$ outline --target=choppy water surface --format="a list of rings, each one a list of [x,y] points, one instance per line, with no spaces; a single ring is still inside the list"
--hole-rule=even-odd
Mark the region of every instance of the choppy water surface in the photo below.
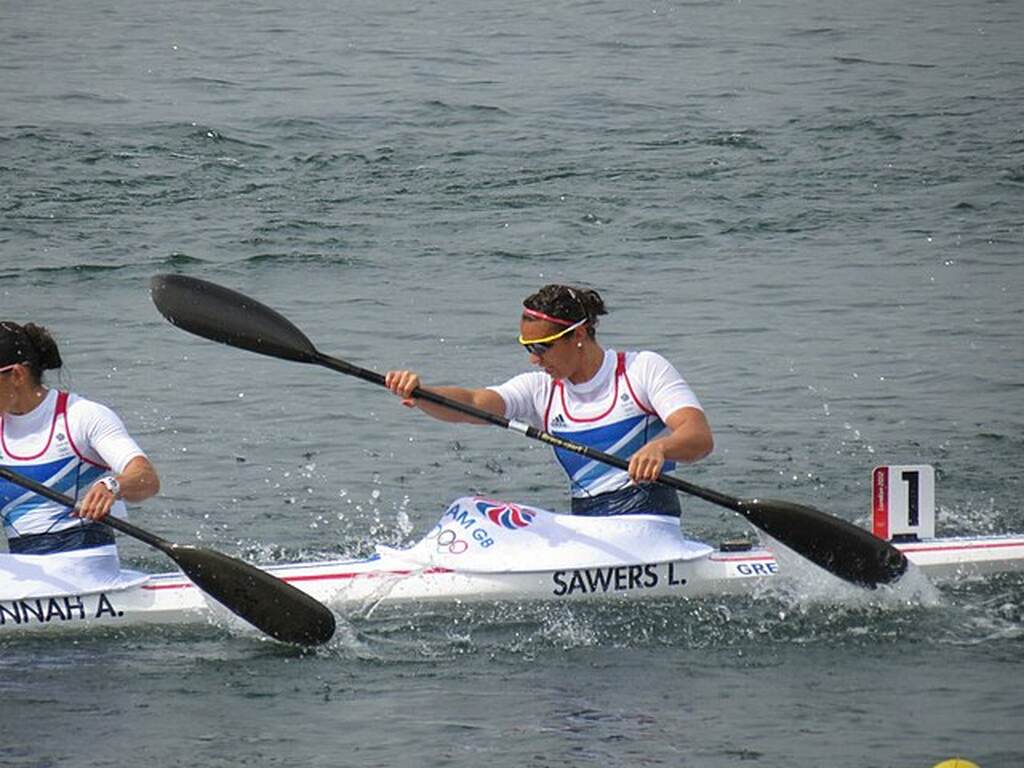
[[[491,7],[457,2],[438,4],[96,3],[2,6],[0,51],[0,300],[5,318],[42,321],[59,335],[67,366],[58,383],[115,406],[159,466],[165,493],[135,511],[136,520],[174,540],[197,540],[260,563],[369,553],[373,542],[407,544],[426,531],[450,499],[474,491],[560,509],[564,490],[546,449],[493,429],[439,424],[404,410],[371,384],[206,343],[166,325],[148,301],[146,280],[172,271],[226,283],[280,309],[325,351],[377,370],[412,366],[429,382],[492,383],[528,365],[514,341],[518,300],[547,281],[587,282],[603,292],[611,310],[600,331],[606,345],[657,348],[679,366],[700,396],[717,434],[717,453],[684,476],[728,493],[793,498],[866,525],[870,468],[879,463],[924,462],[936,465],[941,533],[1023,531],[1022,270],[1024,22],[1020,3],[662,3],[624,8],[604,1]],[[961,754],[988,768],[1024,763],[1020,725],[1024,581],[1017,575],[866,596],[805,573],[753,596],[682,603],[493,606],[379,610],[344,616],[330,646],[304,654],[229,626],[1,641],[5,765],[241,765],[460,765],[925,766]],[[686,530],[713,541],[746,532],[737,516],[694,500],[686,502]],[[161,555],[125,541],[124,558],[138,568],[168,569]]]

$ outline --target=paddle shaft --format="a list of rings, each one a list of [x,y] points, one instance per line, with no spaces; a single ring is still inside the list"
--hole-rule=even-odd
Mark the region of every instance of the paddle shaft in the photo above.
[[[506,418],[454,400],[418,386],[412,393],[412,397],[422,399],[497,426],[513,431],[555,447],[582,455],[628,472],[629,463],[621,458],[584,445],[563,439],[524,423]],[[670,475],[662,474],[655,481],[674,489],[731,509],[745,515],[746,507],[741,499],[698,486]],[[385,377],[381,374],[355,365],[346,361],[317,352],[311,357],[310,361],[336,371],[351,375],[386,388]]]

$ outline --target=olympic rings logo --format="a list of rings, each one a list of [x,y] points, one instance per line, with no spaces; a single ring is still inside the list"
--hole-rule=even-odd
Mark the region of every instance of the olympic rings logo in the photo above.
[[[463,554],[469,548],[469,544],[465,540],[459,539],[454,531],[447,529],[441,531],[437,536],[437,552],[441,553],[445,551],[453,555]]]

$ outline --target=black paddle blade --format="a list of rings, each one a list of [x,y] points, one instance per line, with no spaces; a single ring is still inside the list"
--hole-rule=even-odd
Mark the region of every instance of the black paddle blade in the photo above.
[[[806,558],[837,576],[855,584],[871,588],[898,580],[908,568],[907,558],[898,549],[867,531],[844,520],[831,516],[811,507],[786,501],[759,499],[740,500],[736,509],[757,527]]]
[[[159,312],[173,324],[196,335],[218,342],[283,359],[308,363],[313,362],[317,352],[311,341],[292,323],[274,310],[246,296],[214,283],[182,275],[165,274],[154,276],[150,282],[150,294]]]
[[[212,550],[185,545],[172,545],[164,551],[198,587],[237,615],[272,637],[283,642],[309,646],[324,644],[335,634],[335,619],[333,613],[325,606],[304,592],[260,569]]]

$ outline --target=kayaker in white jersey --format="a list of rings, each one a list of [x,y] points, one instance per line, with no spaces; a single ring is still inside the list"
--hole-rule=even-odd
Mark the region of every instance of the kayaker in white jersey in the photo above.
[[[677,462],[696,462],[713,450],[713,436],[700,403],[679,372],[662,356],[652,351],[619,351],[602,349],[595,336],[599,317],[608,313],[597,291],[563,285],[548,285],[523,301],[519,342],[528,351],[531,363],[543,370],[521,374],[500,385],[485,388],[427,387],[432,392],[508,419],[519,420],[557,436],[613,454],[629,462],[629,473],[562,449],[554,449],[558,461],[569,477],[573,515],[605,515],[649,513],[680,516],[678,494],[670,488],[652,483],[662,471],[670,471]],[[442,421],[474,423],[473,418],[410,395],[421,383],[417,373],[401,370],[386,373],[386,385],[410,407],[417,407]]]
[[[43,371],[61,368],[62,362],[57,344],[45,328],[29,323],[0,322],[0,463],[79,501],[75,511],[39,496],[11,482],[0,479],[0,510],[10,552],[17,555],[45,555],[114,546],[112,529],[97,523],[111,513],[124,515],[124,501],[138,502],[157,494],[160,482],[154,467],[125,428],[118,416],[105,406],[70,393],[48,388],[42,383]]]

